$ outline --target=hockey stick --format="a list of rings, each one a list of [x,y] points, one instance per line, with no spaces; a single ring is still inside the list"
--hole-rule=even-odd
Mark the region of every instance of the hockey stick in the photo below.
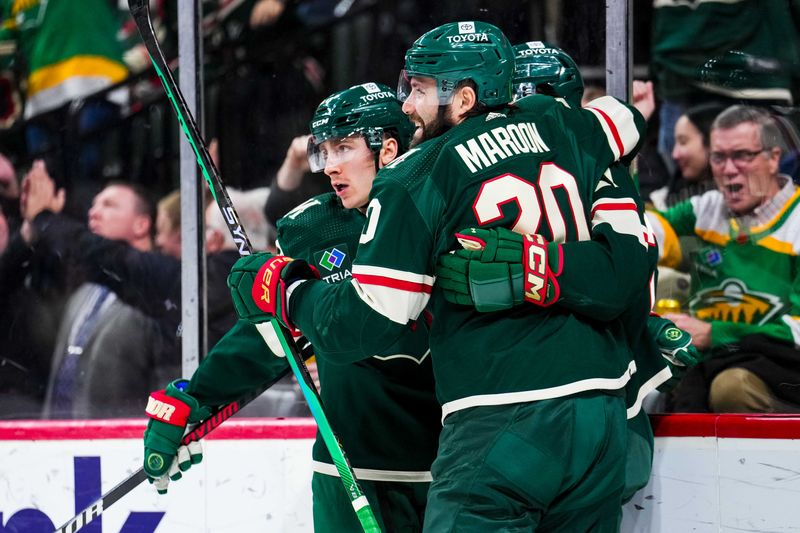
[[[173,106],[182,129],[194,151],[204,177],[236,243],[242,256],[252,254],[252,247],[239,219],[192,115],[168,67],[155,35],[151,21],[148,0],[128,0],[130,10],[156,71]],[[350,499],[352,505],[365,532],[381,532],[380,528],[368,501],[358,483],[344,451],[325,414],[321,399],[301,355],[288,330],[275,319],[255,326],[267,343],[276,337],[280,344],[305,398]]]
[[[252,246],[246,233],[239,223],[237,214],[180,91],[171,74],[155,37],[150,18],[148,0],[128,0],[132,15],[150,55],[156,71],[175,110],[182,128],[194,151],[206,181],[223,215],[242,256],[252,254]],[[329,451],[363,529],[368,533],[377,533],[381,532],[370,506],[359,485],[344,452],[325,415],[319,395],[309,374],[299,350],[288,331],[275,321],[255,325],[264,339],[277,336],[291,368],[297,378],[319,430]],[[103,495],[100,500],[92,504],[55,531],[55,533],[75,533],[102,514],[109,507],[148,478],[142,467]],[[264,391],[269,385],[263,389],[242,399],[223,406],[210,417],[202,422],[182,439],[183,445],[200,440]]]

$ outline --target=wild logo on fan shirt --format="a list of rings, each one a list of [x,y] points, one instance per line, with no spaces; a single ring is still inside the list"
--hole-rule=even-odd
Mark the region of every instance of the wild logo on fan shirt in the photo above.
[[[711,320],[761,325],[766,323],[780,311],[783,305],[779,298],[771,294],[750,290],[743,281],[736,279],[728,279],[719,286],[700,291],[690,302],[690,307],[697,318],[704,320]]]

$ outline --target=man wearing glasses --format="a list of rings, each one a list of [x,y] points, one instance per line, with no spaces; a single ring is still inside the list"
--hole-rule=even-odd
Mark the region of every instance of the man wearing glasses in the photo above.
[[[800,412],[800,309],[800,192],[789,177],[779,173],[781,137],[772,117],[764,110],[748,106],[732,106],[721,113],[712,124],[710,136],[710,162],[717,189],[683,202],[664,212],[650,214],[660,248],[660,264],[671,266],[681,261],[681,252],[677,236],[693,235],[701,239],[700,247],[691,256],[693,268],[689,314],[677,313],[664,315],[692,336],[695,347],[703,353],[705,360],[689,372],[673,392],[673,410],[694,412],[752,412],[773,413]]]

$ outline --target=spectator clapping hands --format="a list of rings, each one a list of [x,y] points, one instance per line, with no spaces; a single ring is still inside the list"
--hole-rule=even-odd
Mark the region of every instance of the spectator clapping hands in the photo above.
[[[21,214],[24,220],[22,231],[23,236],[27,242],[31,242],[30,225],[31,221],[44,210],[49,210],[55,213],[60,213],[64,206],[66,198],[66,194],[63,188],[57,189],[55,183],[48,173],[43,160],[36,160],[31,168],[23,179],[20,201]]]

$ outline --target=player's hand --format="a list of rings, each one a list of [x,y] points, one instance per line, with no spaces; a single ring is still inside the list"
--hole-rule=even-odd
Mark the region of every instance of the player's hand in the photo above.
[[[185,446],[180,443],[188,424],[200,422],[211,415],[211,409],[200,405],[198,401],[186,392],[187,380],[176,380],[169,384],[165,390],[152,392],[145,412],[150,418],[144,434],[144,468],[150,482],[154,484],[159,494],[165,494],[170,480],[179,480],[185,471],[202,460],[202,448],[200,442],[196,441]]]
[[[228,278],[228,285],[231,291],[234,306],[239,316],[254,323],[260,323],[275,317],[294,334],[299,334],[299,330],[291,323],[286,305],[287,297],[286,291],[296,282],[319,277],[315,269],[304,260],[294,260],[290,257],[263,252],[240,258],[234,265]]]
[[[448,301],[464,305],[473,305],[480,313],[508,309],[525,301],[544,306],[554,303],[558,296],[558,287],[555,274],[548,265],[548,244],[540,235],[521,235],[504,228],[470,228],[455,234],[463,249],[441,256],[437,268],[437,281]]]
[[[469,229],[460,233],[473,236],[463,241],[457,233],[458,240],[465,248],[440,256],[436,273],[438,286],[442,288],[445,298],[452,303],[474,306],[478,312],[489,312],[508,309],[523,302],[522,267],[522,236],[501,228],[503,231],[475,229],[473,234]]]
[[[655,340],[663,357],[672,365],[686,367],[692,367],[700,361],[700,356],[697,350],[692,344],[692,336],[687,332],[679,328],[671,321],[665,318],[655,315],[651,315],[648,320],[647,326],[650,334]]]

